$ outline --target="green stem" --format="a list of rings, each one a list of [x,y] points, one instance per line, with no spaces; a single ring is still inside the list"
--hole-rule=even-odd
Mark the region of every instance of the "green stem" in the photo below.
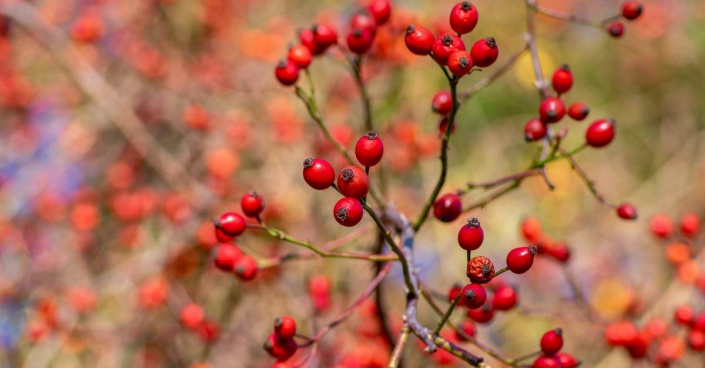
[[[435,329],[433,333],[437,335],[445,325],[455,309],[457,304],[459,301],[461,297],[461,293],[457,293],[459,294],[454,298],[449,307],[443,316],[441,320]]]

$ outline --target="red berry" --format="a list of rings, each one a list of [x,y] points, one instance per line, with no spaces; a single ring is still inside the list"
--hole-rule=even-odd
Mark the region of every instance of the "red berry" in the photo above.
[[[471,318],[473,320],[478,323],[489,323],[493,319],[495,311],[491,298],[489,298],[481,308],[473,309],[468,309],[467,313],[467,317]]]
[[[540,120],[536,118],[531,118],[526,124],[524,128],[525,136],[524,136],[526,141],[529,142],[537,141],[545,137],[547,133],[547,125]]]
[[[233,267],[234,273],[240,280],[244,281],[248,281],[253,279],[257,276],[258,268],[257,261],[253,258],[247,255],[243,255],[236,261]]]
[[[699,232],[701,226],[701,222],[699,216],[694,213],[688,213],[681,218],[680,227],[682,234],[687,237],[692,238],[696,236]]]
[[[462,249],[470,251],[478,249],[482,245],[484,238],[484,233],[479,221],[477,218],[473,217],[459,230],[458,235],[458,243]]]
[[[377,25],[382,25],[388,22],[390,18],[391,12],[391,4],[389,0],[373,0],[367,5],[367,9],[374,19]]]
[[[292,62],[297,66],[302,69],[307,68],[310,64],[312,60],[312,54],[309,48],[301,44],[290,47],[288,54],[288,60]]]
[[[541,356],[537,358],[536,358],[532,366],[532,368],[562,368],[561,364],[558,359],[554,357],[545,356]]]
[[[693,351],[700,352],[705,351],[705,332],[693,330],[688,333],[687,339],[688,341],[688,345]]]
[[[240,235],[244,232],[246,228],[246,224],[244,218],[240,215],[236,213],[232,212],[226,212],[217,219],[214,223],[216,228],[218,228],[222,231],[227,235],[232,237],[236,237]]]
[[[274,330],[277,337],[281,339],[288,339],[293,338],[296,333],[296,323],[294,319],[288,316],[283,316],[285,317],[276,318],[274,324]]]
[[[293,61],[289,60],[281,60],[277,65],[275,69],[275,75],[278,81],[285,86],[289,86],[294,84],[297,82],[299,75],[299,67]]]
[[[228,272],[232,271],[236,261],[243,255],[242,251],[236,246],[231,244],[223,244],[217,248],[215,257],[214,262],[217,267],[222,270]]]
[[[472,46],[470,54],[476,66],[481,67],[487,67],[493,64],[497,60],[498,56],[498,48],[495,40],[493,37],[489,37],[478,41]]]
[[[686,305],[678,306],[674,314],[674,320],[678,323],[685,326],[692,326],[694,319],[694,313],[691,307]]]
[[[561,120],[565,114],[565,107],[564,103],[560,98],[554,97],[548,97],[542,101],[539,107],[539,114],[541,122],[550,123],[555,123]]]
[[[531,245],[526,247],[515,248],[508,253],[506,262],[509,270],[514,273],[518,274],[522,274],[526,272],[530,269],[532,265],[536,254],[538,250],[535,246]]]
[[[233,240],[235,238],[234,237],[227,234],[219,228],[217,226],[215,229],[215,236],[217,241],[221,243],[227,243]]]
[[[592,147],[598,148],[603,147],[609,144],[613,139],[615,134],[614,127],[616,123],[614,120],[601,119],[592,123],[587,129],[585,138],[588,145]]]
[[[434,95],[432,101],[432,107],[433,111],[441,115],[445,116],[449,114],[452,110],[453,104],[451,92],[448,90],[441,90]]]
[[[364,170],[356,166],[349,166],[340,171],[337,181],[337,186],[341,193],[346,197],[351,197],[361,199],[365,197],[369,190],[369,179]]]
[[[589,107],[583,103],[574,103],[569,106],[568,111],[568,115],[573,119],[577,121],[581,121],[585,119],[589,113]]]
[[[356,144],[355,149],[355,154],[358,161],[364,166],[369,167],[377,165],[381,160],[383,156],[384,148],[382,140],[377,135],[375,132],[371,131],[361,137]]]
[[[339,200],[335,205],[333,211],[334,216],[337,222],[343,226],[350,227],[357,225],[360,221],[363,215],[363,207],[357,198],[346,197]]]
[[[449,57],[447,63],[448,67],[452,74],[456,76],[461,77],[469,73],[472,69],[474,65],[473,60],[469,53],[464,50],[459,50],[452,53]]]
[[[194,303],[190,303],[184,307],[181,311],[180,316],[180,322],[186,327],[191,329],[195,329],[204,321],[205,315],[202,307]]]
[[[366,11],[359,11],[351,18],[350,23],[350,29],[352,30],[356,29],[365,30],[369,31],[370,36],[375,37],[377,25],[374,18]]]
[[[255,218],[259,216],[264,208],[264,201],[263,197],[254,191],[249,191],[243,195],[241,201],[241,205],[243,212],[246,216]]]
[[[518,295],[516,290],[513,286],[507,285],[501,285],[495,290],[494,294],[493,305],[496,310],[500,310],[504,311],[509,310],[515,307],[517,303]]]
[[[299,39],[302,45],[308,48],[313,55],[319,55],[325,52],[325,48],[319,46],[316,42],[314,36],[313,30],[308,28],[299,30]]]
[[[459,341],[466,341],[465,336],[475,337],[477,333],[477,329],[474,321],[470,319],[464,319],[458,326],[459,331],[463,332],[464,335],[459,334],[461,333],[456,333],[456,336]]]
[[[605,331],[604,335],[607,343],[612,346],[625,346],[632,341],[638,338],[638,331],[632,322],[628,321],[618,321],[608,325]]]
[[[449,291],[448,296],[448,301],[451,302],[459,295],[462,289],[461,285],[457,284],[454,284]]]
[[[456,4],[451,11],[449,20],[451,28],[458,34],[465,34],[471,32],[477,24],[478,20],[478,12],[475,6],[467,1],[463,1],[463,2]]]
[[[448,117],[443,117],[439,123],[439,128],[438,126],[439,132],[439,136],[443,136],[446,134],[446,130],[448,125]],[[455,132],[457,125],[455,119],[451,127],[451,132],[449,133],[453,134]]]
[[[296,352],[298,348],[296,342],[292,339],[279,339],[274,332],[268,338],[263,345],[263,347],[271,356],[280,361],[285,361],[292,357]]]
[[[335,30],[331,27],[327,25],[324,24],[320,25],[314,25],[312,28],[314,39],[317,45],[324,50],[333,45],[337,43],[337,34]]]
[[[466,274],[470,279],[473,283],[482,284],[490,282],[494,276],[495,271],[494,266],[492,262],[489,258],[482,256],[478,256],[472,258],[467,264],[467,269]]]
[[[542,337],[540,343],[541,348],[542,352],[546,355],[551,356],[559,352],[563,345],[562,329],[556,329],[546,332]]]
[[[331,164],[322,159],[314,158],[307,158],[303,164],[303,176],[306,183],[314,189],[319,190],[327,189],[329,187],[335,182],[335,172]]]
[[[643,8],[642,4],[638,2],[634,1],[627,1],[623,6],[622,11],[622,15],[625,19],[630,20],[634,20],[638,18],[642,14]]]
[[[427,55],[431,53],[434,43],[435,38],[431,31],[421,26],[409,25],[406,30],[405,35],[405,43],[408,49],[413,53],[417,55]]]
[[[608,25],[607,30],[610,35],[611,36],[615,38],[619,38],[623,35],[624,31],[624,26],[622,22],[616,21]]]
[[[671,236],[673,232],[673,223],[671,219],[667,216],[662,214],[657,214],[652,217],[650,224],[650,227],[652,234],[659,238],[667,238]]]
[[[462,40],[458,37],[453,35],[448,34],[444,34],[438,38],[434,41],[432,49],[433,57],[439,64],[443,65],[447,65],[448,59],[453,52],[466,49],[464,44]]]
[[[569,249],[564,242],[560,242],[548,248],[547,253],[558,261],[562,263],[566,263],[569,259],[571,254]]]
[[[434,204],[434,216],[438,219],[443,222],[451,222],[458,218],[462,210],[462,204],[459,196],[455,194],[447,194],[439,198],[438,198]]]
[[[477,284],[468,284],[462,289],[461,294],[461,301],[463,305],[470,309],[475,309],[479,308],[483,306],[487,298],[487,294],[485,290],[481,285]]]
[[[563,352],[560,352],[555,355],[555,357],[560,363],[560,368],[575,368],[581,365],[581,362],[571,355],[571,354]]]
[[[558,94],[562,94],[568,92],[572,86],[573,82],[573,75],[571,71],[569,66],[565,64],[561,66],[554,72],[552,80],[552,85],[554,89]]]
[[[350,31],[347,37],[347,42],[349,50],[352,52],[359,55],[366,53],[372,45],[373,39],[372,33],[367,29],[355,28]]]
[[[619,217],[626,220],[633,220],[637,219],[637,211],[635,207],[630,203],[624,202],[618,206],[617,210],[616,210]]]

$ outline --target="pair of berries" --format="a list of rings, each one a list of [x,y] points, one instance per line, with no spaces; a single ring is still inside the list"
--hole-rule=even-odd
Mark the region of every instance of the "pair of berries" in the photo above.
[[[622,10],[622,17],[629,21],[634,20],[640,17],[643,11],[643,7],[641,3],[634,1],[628,1],[623,5]],[[608,34],[615,38],[619,38],[623,35],[624,31],[624,24],[620,21],[614,21],[607,26],[607,30]]]
[[[306,69],[312,61],[314,55],[319,55],[326,51],[327,48],[337,43],[337,34],[331,26],[323,25],[315,25],[309,29],[303,29],[299,33],[300,44],[291,47],[288,52],[287,58],[278,62],[275,68],[275,75],[278,81],[285,86],[289,86],[294,84],[298,81],[300,69]]]
[[[274,331],[268,338],[263,345],[263,347],[271,356],[280,361],[286,361],[294,355],[298,348],[297,344],[293,339],[296,333],[296,324],[295,320],[285,315],[284,317],[276,318],[274,322]]]
[[[363,170],[356,166],[348,166],[341,171],[338,177],[337,184],[337,189],[346,197],[339,200],[335,205],[333,211],[334,217],[339,224],[347,227],[351,227],[357,225],[363,217],[363,207],[359,200],[366,196],[369,190],[369,180],[367,175]],[[316,158],[307,158],[304,162],[303,176],[305,181],[313,188],[317,190],[322,190],[332,186],[335,180],[335,172],[331,164],[322,159]]]
[[[217,248],[214,259],[215,266],[221,270],[227,272],[233,272],[240,280],[247,281],[254,279],[256,277],[258,270],[258,265],[256,260],[252,257],[243,254],[241,250],[236,245],[224,243]]]
[[[557,329],[546,332],[543,336],[540,341],[542,356],[536,358],[531,368],[573,368],[577,367],[582,363],[569,354],[560,352],[564,344],[563,337],[563,333],[561,329]]]

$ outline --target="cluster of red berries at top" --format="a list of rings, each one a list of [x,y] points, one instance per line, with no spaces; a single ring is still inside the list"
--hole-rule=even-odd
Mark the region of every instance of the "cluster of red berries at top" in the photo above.
[[[296,352],[298,348],[298,344],[294,341],[294,337],[296,334],[296,323],[294,319],[285,315],[284,317],[276,318],[274,322],[274,330],[263,344],[263,347],[269,354],[280,362],[285,362],[291,358]],[[276,365],[273,367],[280,368],[289,367],[292,365],[281,364],[283,365]]]
[[[241,281],[248,281],[253,279],[257,276],[258,268],[257,262],[253,257],[244,254],[236,244],[231,243],[236,237],[244,233],[246,226],[246,221],[242,215],[234,212],[226,212],[218,218],[213,220],[216,238],[220,245],[216,248],[214,260],[215,266],[219,269],[228,272],[233,272]],[[243,215],[260,220],[260,215],[264,209],[264,198],[257,192],[251,191],[244,194],[241,200],[241,206]]]
[[[325,24],[318,24],[306,29],[299,30],[299,44],[290,47],[287,58],[280,61],[275,68],[275,75],[278,81],[286,87],[296,83],[301,69],[307,69],[315,56],[323,54],[330,47],[338,44],[338,36],[336,31],[332,26]],[[360,9],[350,18],[350,28],[346,38],[347,45],[350,52],[359,55],[367,53],[372,46],[378,26],[382,26],[389,21],[391,14],[391,3],[387,0],[372,0],[365,9]]]
[[[627,1],[622,8],[621,17],[629,21],[635,20],[640,17],[643,11],[643,6],[640,2],[634,1]],[[612,22],[607,25],[607,31],[612,37],[619,38],[623,35],[624,31],[624,24],[620,21],[617,20]]]
[[[375,132],[371,131],[360,137],[355,147],[355,154],[358,162],[364,166],[365,170],[355,165],[351,165],[342,169],[336,178],[335,170],[329,162],[323,159],[310,157],[303,162],[303,177],[308,185],[317,190],[322,190],[332,187],[336,188],[344,197],[335,204],[333,211],[334,218],[341,225],[348,227],[355,226],[361,221],[364,209],[362,203],[366,198],[369,191],[369,181],[368,174],[369,168],[381,162],[384,150],[382,141]]]

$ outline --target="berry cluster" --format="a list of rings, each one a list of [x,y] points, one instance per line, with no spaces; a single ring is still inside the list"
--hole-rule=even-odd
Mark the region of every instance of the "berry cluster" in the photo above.
[[[285,362],[291,358],[296,353],[298,346],[293,337],[296,335],[296,324],[295,320],[287,316],[278,318],[274,320],[274,331],[267,339],[263,345],[264,349],[274,358],[281,362]],[[282,368],[286,366],[279,366],[279,368]]]
[[[631,21],[635,20],[640,17],[643,11],[643,6],[640,2],[634,1],[628,1],[623,4],[621,12],[620,17],[625,19]],[[622,37],[624,32],[624,25],[620,20],[612,21],[611,22],[613,18],[609,18],[605,21],[611,21],[606,29],[610,36],[618,38]]]

